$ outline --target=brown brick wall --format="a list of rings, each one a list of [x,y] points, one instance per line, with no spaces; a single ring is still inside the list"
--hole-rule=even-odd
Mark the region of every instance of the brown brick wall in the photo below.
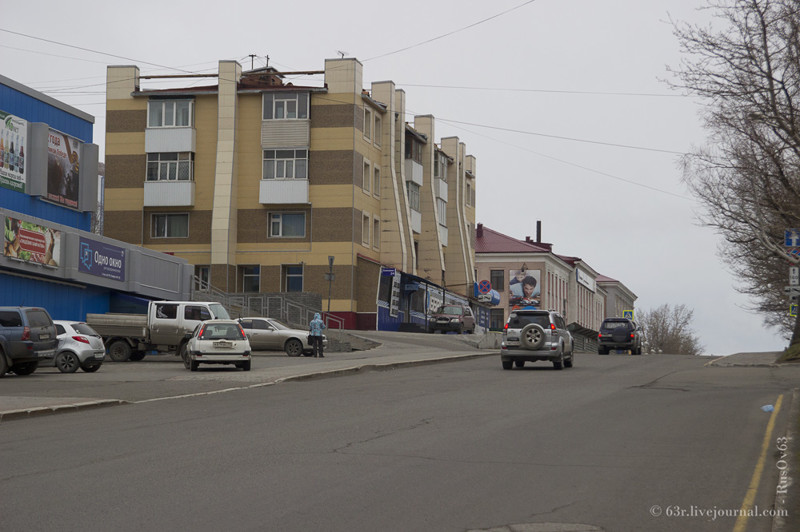
[[[338,105],[312,105],[311,112],[311,117],[312,127],[316,128],[339,127],[352,127],[355,125],[357,129],[362,130],[363,126],[363,110],[351,104],[342,104]]]
[[[146,154],[139,155],[107,155],[105,162],[106,173],[105,182],[105,188],[143,188],[146,175]]]
[[[377,306],[376,302],[377,296],[377,288],[381,269],[380,265],[359,258],[357,264],[355,282],[355,297],[358,303],[358,312],[377,312]]]
[[[360,226],[361,212],[350,208],[337,208],[313,209],[313,219],[312,238],[314,242],[361,242],[361,230]],[[358,232],[357,237],[353,232],[353,215],[358,221],[356,228]]]
[[[141,244],[142,220],[142,213],[138,211],[105,211],[104,216],[104,236],[135,244]]]
[[[306,265],[304,268],[304,284],[303,288],[305,292],[310,292],[319,294],[323,301],[323,309],[327,309],[327,303],[329,284],[324,275],[329,271],[328,265]],[[334,263],[334,280],[331,286],[332,294],[332,299],[350,299],[351,295],[351,267],[346,265],[338,266]]]
[[[209,245],[211,238],[211,227],[212,211],[198,210],[175,208],[152,208],[145,211],[144,226],[144,245],[185,244],[202,244]],[[151,238],[151,224],[152,218],[151,214],[158,213],[184,213],[189,212],[189,236],[186,238]]]
[[[354,183],[354,174],[360,180],[363,164],[363,156],[350,150],[333,150],[329,151],[315,150],[309,154],[309,184],[314,185],[349,184]]]
[[[147,112],[144,108],[143,110],[125,110],[107,111],[106,116],[106,133],[126,133],[130,132],[139,133],[146,129],[147,117]]]

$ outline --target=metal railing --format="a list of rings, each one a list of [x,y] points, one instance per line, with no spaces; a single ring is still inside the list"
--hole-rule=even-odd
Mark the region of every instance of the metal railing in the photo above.
[[[289,299],[283,294],[235,293],[224,292],[195,277],[192,293],[192,301],[216,301],[222,304],[232,316],[259,316],[268,317],[279,320],[292,327],[306,329],[316,313],[320,313],[329,329],[343,330],[345,322],[343,318],[324,313],[321,309],[308,306]]]

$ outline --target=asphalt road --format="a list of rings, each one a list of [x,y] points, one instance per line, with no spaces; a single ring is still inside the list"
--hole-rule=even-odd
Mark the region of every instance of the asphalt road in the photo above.
[[[733,530],[738,520],[733,516],[749,495],[759,512],[772,507],[781,470],[776,448],[788,422],[788,408],[800,368],[705,368],[706,359],[680,356],[601,356],[578,354],[575,368],[556,371],[544,362],[505,372],[495,357],[275,385],[18,420],[0,424],[3,464],[0,468],[0,530],[318,530],[335,531],[482,530],[514,524],[534,524],[527,530],[605,530],[612,531]],[[167,361],[102,368],[111,373],[138,367],[129,380],[117,378],[104,392],[151,386],[141,372],[173,372]],[[782,401],[755,489],[751,489],[771,415],[760,408]],[[231,372],[212,370],[191,386],[220,386]],[[772,518],[752,515],[741,530],[771,530]],[[44,372],[35,382],[64,387],[59,375]],[[158,382],[182,384],[187,372]],[[4,385],[24,381],[4,378]]]

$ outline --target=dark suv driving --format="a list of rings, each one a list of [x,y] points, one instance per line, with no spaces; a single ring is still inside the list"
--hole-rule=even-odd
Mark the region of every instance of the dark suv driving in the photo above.
[[[45,309],[36,307],[0,307],[0,378],[9,371],[19,375],[28,375],[34,372],[38,366],[39,358],[53,358],[58,342],[56,328],[49,314]]]
[[[567,330],[565,321],[561,315],[554,311],[526,309],[512,310],[502,336],[502,342],[500,355],[503,369],[512,369],[512,364],[519,368],[523,367],[526,361],[550,361],[557,370],[573,367],[574,353],[574,347],[571,333]]]
[[[627,318],[607,318],[602,322],[598,336],[598,353],[602,355],[607,355],[610,350],[630,350],[633,355],[642,355],[642,341],[641,332],[638,326],[631,320]]]
[[[475,330],[475,318],[471,308],[467,305],[453,304],[444,304],[435,313],[431,315],[429,322],[429,331],[433,333],[437,331],[445,332],[452,331],[459,333],[465,332],[471,335]]]

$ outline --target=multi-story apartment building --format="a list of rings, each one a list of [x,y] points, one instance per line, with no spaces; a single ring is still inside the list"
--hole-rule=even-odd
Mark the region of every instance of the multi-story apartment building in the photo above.
[[[105,235],[176,255],[194,265],[197,280],[227,293],[300,295],[336,316],[347,328],[394,329],[413,324],[424,325],[429,307],[448,299],[467,301],[474,282],[475,162],[458,138],[446,138],[435,144],[433,116],[416,116],[412,125],[405,122],[405,92],[390,81],[374,83],[365,91],[361,63],[353,58],[326,60],[323,87],[293,85],[272,68],[244,72],[236,61],[221,61],[214,85],[143,90],[141,83],[147,79],[135,65],[108,67],[107,96]]]

